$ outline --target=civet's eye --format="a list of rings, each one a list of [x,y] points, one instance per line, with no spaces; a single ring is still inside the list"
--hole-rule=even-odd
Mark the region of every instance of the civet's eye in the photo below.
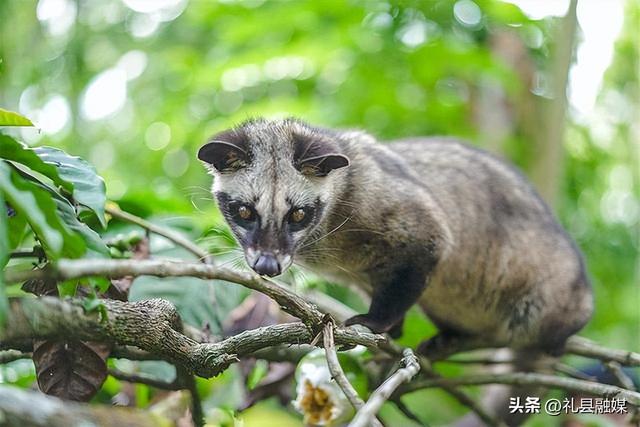
[[[240,218],[244,220],[248,220],[252,219],[253,215],[253,214],[252,210],[248,207],[244,205],[240,205],[237,210],[237,213]]]
[[[294,223],[299,223],[303,221],[305,219],[306,215],[305,211],[301,208],[300,208],[293,211],[290,216],[290,221]]]

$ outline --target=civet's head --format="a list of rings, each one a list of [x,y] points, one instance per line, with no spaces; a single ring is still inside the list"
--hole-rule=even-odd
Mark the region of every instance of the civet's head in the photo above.
[[[350,160],[341,152],[337,134],[315,128],[296,120],[281,120],[255,120],[249,121],[236,128],[219,133],[210,139],[198,152],[198,158],[208,164],[214,177],[213,192],[218,202],[219,207],[244,251],[246,261],[258,274],[272,276],[280,274],[291,265],[295,253],[321,222],[330,205],[340,178]]]

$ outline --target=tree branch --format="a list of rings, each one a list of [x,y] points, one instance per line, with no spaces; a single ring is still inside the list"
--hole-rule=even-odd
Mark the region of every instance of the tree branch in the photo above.
[[[213,258],[211,254],[173,230],[163,227],[157,225],[144,219],[112,207],[106,206],[105,211],[112,216],[119,219],[139,226],[153,233],[164,237],[182,247],[186,249],[193,254],[198,257],[199,260],[209,264],[213,264]]]
[[[333,323],[328,321],[324,328],[323,337],[324,345],[328,368],[333,378],[337,383],[353,407],[357,410],[361,408],[364,404],[364,402],[348,380],[339,362],[337,352],[335,348],[333,333]]]
[[[612,361],[619,363],[626,366],[640,366],[640,354],[625,350],[612,349],[601,346],[594,342],[582,337],[574,336],[569,338],[565,347],[565,351],[568,353],[601,360],[605,362]]]
[[[335,348],[334,338],[333,334],[334,326],[333,322],[327,322],[324,327],[323,336],[324,345],[328,368],[332,376],[355,410],[360,410],[365,404],[351,384],[348,380],[339,362],[337,352]],[[380,427],[383,425],[376,419],[374,413],[374,417],[370,421],[370,426]]]
[[[623,371],[619,363],[615,362],[608,362],[604,365],[614,377],[620,387],[631,390],[636,390],[633,380]]]
[[[158,389],[175,391],[185,389],[191,394],[191,412],[194,426],[199,427],[204,425],[204,418],[202,404],[197,389],[194,377],[180,368],[176,366],[176,378],[170,382],[151,377],[144,375],[123,372],[116,369],[109,369],[108,374],[119,380],[134,383],[144,384]]]
[[[129,408],[121,408],[109,406],[80,404],[73,402],[65,402],[59,399],[36,392],[5,385],[0,385],[0,414],[2,418],[2,425],[16,426],[59,427],[86,425],[109,427],[118,427],[126,425],[132,427],[154,427],[160,425],[172,425],[171,420],[148,411],[142,411]]]
[[[316,327],[322,324],[323,314],[313,306],[297,295],[272,281],[251,273],[235,271],[230,269],[197,263],[177,262],[166,260],[100,260],[82,259],[80,260],[62,260],[49,264],[45,268],[36,270],[6,272],[5,281],[9,283],[22,282],[31,279],[53,278],[60,281],[85,277],[100,276],[111,278],[119,278],[127,276],[137,277],[144,275],[159,277],[194,277],[207,280],[221,280],[239,284],[247,288],[263,293],[277,302],[285,312],[299,318],[309,325]]]
[[[495,419],[472,398],[463,391],[451,386],[443,386],[442,389],[460,403],[476,413],[480,419],[484,421],[489,426],[499,426],[500,422]],[[317,293],[307,293],[308,296],[325,310],[335,315],[340,319],[346,319],[358,313],[341,303],[337,302],[332,297]],[[425,375],[431,378],[441,378],[433,369],[429,360],[422,356],[418,356],[421,369]],[[401,356],[403,349],[392,342],[386,342],[382,344],[384,351],[395,356]]]
[[[250,330],[216,343],[201,343],[199,338],[186,336],[174,307],[164,300],[150,300],[130,303],[112,300],[103,301],[108,316],[102,319],[97,312],[85,313],[79,300],[63,300],[47,297],[12,300],[7,328],[0,332],[0,348],[19,348],[11,345],[33,338],[55,338],[60,337],[111,342],[117,344],[115,356],[138,358],[159,357],[200,376],[207,377],[217,375],[241,357],[250,357],[261,351],[270,351],[279,345],[310,344],[324,325],[324,315],[314,306],[279,284],[254,274],[198,263],[180,263],[167,260],[86,260],[61,260],[39,270],[5,272],[5,281],[18,282],[33,278],[45,278],[63,280],[94,276],[114,278],[145,275],[160,277],[188,276],[211,280],[225,280],[263,293],[276,301],[287,312],[301,319],[304,323],[288,323]],[[619,396],[632,403],[640,401],[638,393],[609,385],[539,374],[516,374],[466,377],[447,379],[438,376],[425,359],[418,361],[428,378],[400,389],[405,392],[424,387],[441,387],[463,404],[475,411],[489,426],[498,424],[464,392],[455,388],[463,385],[496,383],[505,384],[530,384],[561,388],[604,396]],[[567,351],[574,354],[634,366],[640,365],[640,354],[621,350],[607,349],[583,338],[573,337],[567,342]],[[336,343],[343,345],[362,345],[394,355],[402,354],[402,349],[379,335],[363,332],[358,328],[337,328],[333,331]],[[405,378],[407,370],[403,368],[401,377]],[[386,396],[386,387],[378,396]],[[372,405],[379,405],[377,396]],[[394,384],[398,377],[392,376]]]
[[[191,398],[191,416],[194,427],[201,427],[205,425],[205,418],[200,395],[197,388],[196,379],[193,375],[181,368],[176,366],[176,372],[177,374],[176,379],[179,383],[183,383]]]
[[[417,358],[410,349],[404,349],[402,363],[404,367],[400,368],[372,393],[366,404],[358,410],[349,427],[366,427],[371,425],[376,415],[382,406],[402,383],[410,381],[420,370],[420,366]]]
[[[312,341],[315,334],[308,326],[299,322],[275,325],[249,330],[216,343],[200,343],[180,333],[180,321],[174,307],[169,302],[157,299],[134,302],[123,302],[115,300],[103,300],[108,318],[101,318],[98,312],[85,313],[79,300],[62,300],[50,297],[16,299],[10,302],[10,311],[6,327],[0,331],[0,341],[9,341],[27,337],[36,338],[49,338],[72,337],[76,339],[111,342],[121,345],[131,345],[164,358],[206,378],[217,375],[240,357],[250,355],[258,350],[280,344],[307,343]],[[336,342],[345,345],[362,345],[376,348],[385,338],[381,336],[358,331],[353,328],[339,328],[336,332]]]
[[[31,358],[32,354],[29,352],[24,352],[17,350],[6,350],[4,351],[0,351],[0,364],[5,364],[13,361],[22,359]]]
[[[453,378],[423,379],[416,380],[402,388],[400,392],[405,393],[425,388],[448,386],[461,386],[495,384],[526,386],[534,385],[566,390],[568,391],[607,398],[622,398],[628,403],[640,407],[640,393],[628,390],[615,386],[571,378],[564,378],[547,374],[518,372],[503,374],[487,374],[464,376]]]
[[[144,375],[132,373],[128,373],[112,368],[110,368],[107,373],[118,380],[134,383],[139,383],[163,390],[178,390],[186,388],[176,380],[171,382],[161,380]]]

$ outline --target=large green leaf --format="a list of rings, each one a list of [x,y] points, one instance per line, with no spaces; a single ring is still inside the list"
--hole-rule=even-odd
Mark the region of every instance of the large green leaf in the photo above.
[[[48,147],[31,148],[6,135],[0,135],[0,157],[4,159],[19,163],[47,177],[71,194],[78,204],[85,206],[94,212],[102,226],[106,227],[106,221],[104,215],[104,207],[106,200],[106,191],[104,181],[96,172],[92,165],[78,157],[70,155],[59,149]]]
[[[79,220],[75,209],[64,196],[60,194],[54,189],[42,182],[37,178],[29,173],[21,170],[16,170],[21,177],[31,182],[38,187],[49,193],[56,206],[58,216],[70,231],[79,236],[83,239],[88,250],[87,255],[91,257],[102,257],[109,256],[109,249],[99,235],[87,225]]]
[[[63,188],[71,194],[73,194],[74,188],[73,183],[69,180],[64,179],[59,173],[58,169],[54,163],[45,161],[39,157],[33,149],[18,141],[6,135],[0,134],[0,158],[13,161],[21,164],[49,178],[57,185]]]
[[[61,150],[50,147],[39,147],[34,149],[35,153],[46,163],[55,165],[60,176],[65,180],[73,184],[73,197],[76,202],[88,208],[95,213],[102,226],[106,228],[106,222],[104,214],[106,199],[106,188],[103,180],[97,173],[94,167],[89,163],[79,157],[70,155]]]
[[[33,123],[28,119],[17,113],[0,108],[0,126],[33,126]]]
[[[59,216],[57,207],[50,193],[35,183],[26,179],[6,163],[0,161],[0,190],[13,209],[25,215],[29,224],[42,244],[49,258],[54,259],[63,256],[75,258],[82,256],[87,248],[81,236],[69,230]]]

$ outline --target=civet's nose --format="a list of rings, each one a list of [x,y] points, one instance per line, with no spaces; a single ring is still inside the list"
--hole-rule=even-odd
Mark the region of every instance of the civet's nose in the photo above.
[[[267,253],[262,253],[258,258],[253,266],[254,271],[261,275],[265,275],[271,277],[279,275],[281,271],[281,267],[276,258],[273,254]]]

